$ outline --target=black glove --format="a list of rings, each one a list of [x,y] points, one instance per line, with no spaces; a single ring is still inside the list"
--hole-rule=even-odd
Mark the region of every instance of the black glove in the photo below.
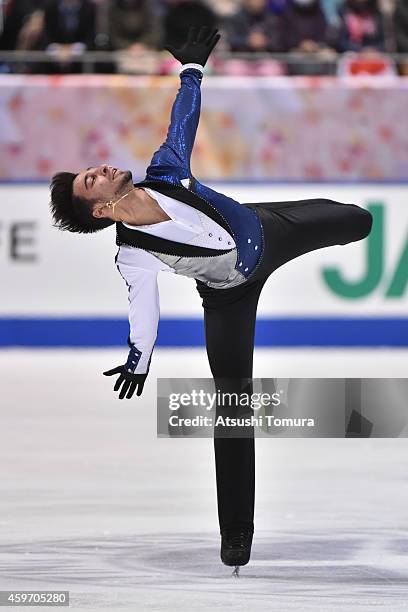
[[[119,395],[119,399],[124,399],[125,395],[127,399],[130,399],[137,387],[137,396],[142,395],[143,387],[148,373],[142,374],[135,374],[127,372],[124,365],[120,365],[110,370],[103,372],[104,375],[109,376],[116,374],[120,374],[120,375],[115,384],[114,391],[118,391],[122,384],[122,387]]]
[[[132,370],[136,369],[138,360],[141,354],[139,350],[130,342],[130,338],[128,336],[128,344],[131,349],[126,363],[107,371],[103,372],[104,375],[109,376],[116,374],[120,374],[120,375],[115,384],[114,391],[118,391],[122,384],[119,396],[119,399],[123,399],[126,395],[126,399],[130,399],[137,387],[137,397],[142,394],[144,384],[149,371],[150,363],[150,358],[148,365],[147,372],[142,374],[134,374]]]
[[[189,29],[187,41],[182,48],[177,49],[169,45],[163,47],[167,50],[178,60],[183,64],[192,63],[197,63],[204,67],[208,59],[208,58],[221,36],[216,28],[210,28],[206,26],[201,26],[200,30],[197,26],[193,26]]]

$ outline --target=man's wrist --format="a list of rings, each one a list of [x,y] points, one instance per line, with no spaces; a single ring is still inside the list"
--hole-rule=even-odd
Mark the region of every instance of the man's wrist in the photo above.
[[[186,63],[181,66],[179,70],[179,74],[180,74],[186,69],[190,68],[194,68],[198,70],[202,73],[203,73],[204,68],[202,65],[195,63]]]

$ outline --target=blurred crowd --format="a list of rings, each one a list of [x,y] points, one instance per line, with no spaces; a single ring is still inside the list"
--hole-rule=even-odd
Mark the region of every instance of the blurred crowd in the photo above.
[[[408,74],[407,63],[402,59],[396,63],[389,53],[408,53],[408,0],[2,0],[0,50],[45,51],[52,61],[14,64],[5,60],[1,62],[2,72],[34,72],[49,73],[82,72],[85,66],[78,59],[87,51],[116,51],[115,55],[107,54],[105,60],[92,64],[91,71],[102,72],[169,74],[176,72],[176,62],[163,47],[168,44],[175,46],[182,45],[190,25],[217,26],[223,35],[206,68],[209,73],[235,75],[333,74],[333,65],[337,73]]]

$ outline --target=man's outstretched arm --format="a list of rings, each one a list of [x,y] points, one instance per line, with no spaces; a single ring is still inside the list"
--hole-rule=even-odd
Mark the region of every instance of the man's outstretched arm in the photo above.
[[[114,391],[119,391],[119,399],[131,398],[136,389],[136,395],[141,395],[146,378],[149,372],[151,358],[157,335],[158,324],[160,315],[159,298],[157,279],[158,270],[152,269],[144,269],[117,263],[118,270],[126,282],[128,289],[130,333],[128,337],[129,352],[126,363],[103,373],[108,376],[119,374],[114,387]]]
[[[210,30],[204,26],[199,30],[194,27],[190,28],[187,41],[183,47],[178,49],[169,46],[165,47],[182,63],[180,71],[181,85],[172,108],[170,125],[168,129],[166,140],[154,154],[146,173],[147,178],[165,178],[169,172],[169,167],[173,169],[173,174],[175,167],[185,178],[191,175],[190,161],[200,116],[201,104],[201,92],[200,88],[203,69],[211,52],[217,43],[220,37],[216,30]]]

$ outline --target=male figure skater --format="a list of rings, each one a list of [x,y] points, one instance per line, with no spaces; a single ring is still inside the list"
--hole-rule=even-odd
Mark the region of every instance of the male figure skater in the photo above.
[[[202,184],[191,173],[190,160],[199,119],[201,99],[200,87],[204,65],[221,35],[203,28],[190,28],[186,42],[181,49],[166,47],[182,64],[180,71],[181,84],[173,106],[166,140],[154,154],[143,181],[133,184],[132,173],[105,165],[89,168],[78,173],[62,172],[53,176],[51,184],[51,211],[57,228],[74,232],[93,233],[116,223],[116,243],[119,247],[114,261],[128,287],[130,333],[128,337],[129,353],[126,363],[103,373],[108,376],[119,375],[114,387],[121,399],[141,394],[149,370],[159,317],[157,273],[164,270],[194,278],[202,300],[207,354],[214,379],[252,380],[254,336],[257,305],[262,287],[271,273],[285,263],[305,253],[332,245],[342,245],[365,238],[371,230],[372,214],[356,205],[339,203],[328,199],[243,204]],[[221,536],[221,559],[228,566],[244,565],[249,561],[253,534],[255,457],[253,435],[245,437],[214,437],[219,524]]]

